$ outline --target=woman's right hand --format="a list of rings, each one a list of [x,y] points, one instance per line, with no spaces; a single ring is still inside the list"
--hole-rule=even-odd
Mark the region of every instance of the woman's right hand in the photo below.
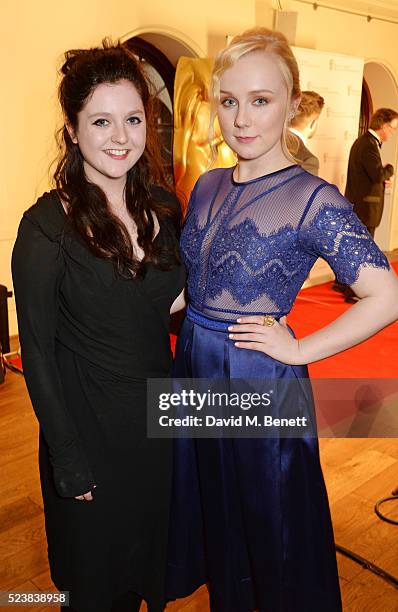
[[[91,490],[86,493],[82,495],[78,496],[75,497],[75,499],[82,501],[93,501],[93,498]]]

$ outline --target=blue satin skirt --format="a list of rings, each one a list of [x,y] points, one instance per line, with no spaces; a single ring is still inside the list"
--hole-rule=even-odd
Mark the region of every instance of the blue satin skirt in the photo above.
[[[175,439],[173,496],[171,514],[167,587],[168,600],[187,596],[202,584],[208,583],[212,612],[338,612],[342,610],[332,527],[327,496],[320,464],[317,437],[304,438],[232,439]],[[308,378],[307,366],[287,366],[260,352],[236,348],[225,329],[211,329],[206,325],[185,318],[176,348],[175,378]],[[308,416],[312,417],[313,407],[308,405]]]

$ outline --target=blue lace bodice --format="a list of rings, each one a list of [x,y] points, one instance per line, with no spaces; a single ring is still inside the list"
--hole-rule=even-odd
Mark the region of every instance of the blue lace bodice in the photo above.
[[[233,168],[213,170],[203,175],[196,184],[191,196],[181,240],[182,253],[188,272],[188,290],[190,303],[197,310],[208,316],[223,319],[236,319],[236,314],[272,314],[280,316],[289,313],[297,294],[318,257],[325,259],[335,272],[337,280],[346,284],[353,284],[358,277],[360,267],[364,265],[389,269],[388,262],[352,209],[352,205],[341,195],[336,187],[302,170],[300,166],[295,165],[244,183],[236,183],[233,178]]]

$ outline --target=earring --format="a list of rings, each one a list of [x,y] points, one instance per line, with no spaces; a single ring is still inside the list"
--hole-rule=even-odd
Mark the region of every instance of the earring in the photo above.
[[[295,111],[290,111],[288,117],[289,120],[292,120],[293,119],[295,115]]]

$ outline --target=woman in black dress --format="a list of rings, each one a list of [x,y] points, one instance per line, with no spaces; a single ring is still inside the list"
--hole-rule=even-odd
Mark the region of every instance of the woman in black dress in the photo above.
[[[178,203],[168,191],[158,185],[163,181],[154,134],[152,103],[148,85],[135,58],[123,46],[104,44],[104,48],[66,52],[59,93],[65,124],[61,132],[62,153],[55,175],[56,189],[44,194],[23,216],[13,254],[13,273],[25,376],[31,399],[40,424],[40,469],[51,575],[57,588],[70,593],[70,608],[82,612],[137,611],[144,597],[151,612],[160,612],[164,606],[164,579],[169,511],[171,464],[171,441],[146,438],[146,379],[170,375],[171,357],[168,333],[170,311],[179,307],[185,277],[178,255]]]

